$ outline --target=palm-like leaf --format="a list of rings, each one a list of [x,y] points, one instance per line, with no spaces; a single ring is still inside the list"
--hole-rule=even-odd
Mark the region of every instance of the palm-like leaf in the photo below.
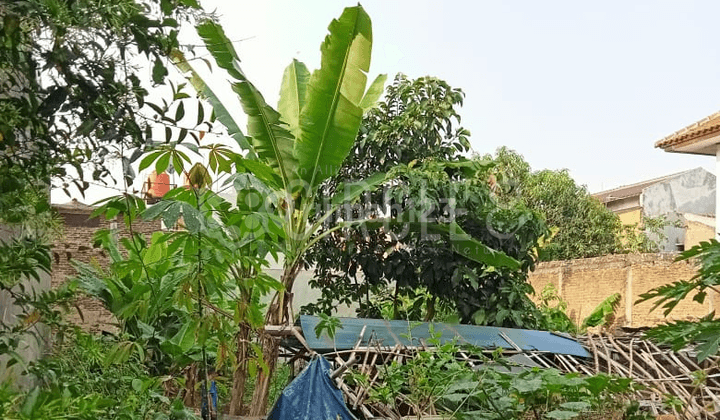
[[[310,77],[310,73],[305,64],[297,60],[294,60],[285,70],[281,87],[278,105],[278,111],[282,114],[282,119],[287,125],[289,130],[296,138],[299,137],[300,115],[306,100],[307,85]]]
[[[197,73],[194,69],[188,62],[183,54],[180,51],[174,50],[171,55],[174,65],[183,73],[188,74],[188,80],[195,90],[210,103],[214,110],[216,117],[226,128],[229,134],[238,144],[243,150],[252,151],[251,145],[240,129],[239,125],[224,104],[212,90]]]
[[[295,155],[298,160],[298,171],[301,178],[313,188],[338,171],[343,161],[351,149],[361,122],[363,112],[360,104],[364,95],[367,78],[366,74],[369,69],[372,41],[371,19],[360,5],[345,9],[339,20],[334,20],[329,27],[330,32],[321,47],[322,56],[320,69],[314,72],[308,85],[307,102],[300,117],[301,133],[295,143]]]
[[[255,152],[261,160],[265,161],[280,174],[286,187],[294,177],[295,169],[295,159],[292,153],[294,140],[293,136],[282,124],[279,113],[266,103],[262,95],[257,89],[247,78],[240,68],[237,54],[221,26],[211,21],[206,21],[197,26],[198,33],[219,66],[227,71],[236,81],[232,85],[232,90],[238,94],[243,109],[248,117],[248,133],[252,138],[252,142]]]

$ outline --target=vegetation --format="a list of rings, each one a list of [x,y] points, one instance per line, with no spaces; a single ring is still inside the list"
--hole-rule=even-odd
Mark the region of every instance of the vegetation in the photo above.
[[[380,103],[365,115],[357,140],[339,172],[322,186],[325,197],[334,194],[365,175],[378,171],[394,171],[396,177],[380,191],[368,194],[365,200],[329,217],[327,233],[310,252],[309,257],[315,265],[316,275],[311,284],[323,291],[319,303],[303,308],[310,313],[331,313],[338,303],[359,302],[361,316],[381,317],[383,302],[392,301],[393,311],[392,318],[406,317],[418,320],[433,320],[438,309],[457,311],[462,322],[529,327],[536,325],[536,309],[526,296],[530,289],[525,280],[528,271],[534,265],[533,250],[539,237],[545,233],[544,226],[537,216],[521,205],[508,208],[499,207],[488,184],[488,173],[494,162],[480,159],[467,160],[461,155],[469,150],[468,131],[458,126],[460,119],[457,108],[462,104],[463,94],[439,79],[428,77],[411,80],[399,74]],[[369,230],[362,226],[338,230],[332,228],[336,222],[351,217],[382,218],[387,212],[406,223],[383,226],[382,230]],[[476,241],[476,245],[465,245],[478,255],[457,253],[459,243],[429,222],[468,233],[466,238]],[[414,230],[411,223],[425,221],[425,230]],[[413,308],[403,309],[402,301],[413,300]]]
[[[0,288],[23,310],[18,322],[0,325],[0,353],[38,381],[29,391],[0,387],[0,417],[11,419],[89,418],[166,419],[192,418],[187,408],[211,405],[208,384],[216,375],[231,414],[263,415],[286,375],[274,382],[279,344],[263,327],[290,323],[293,285],[300,270],[315,263],[324,300],[308,310],[327,313],[337,302],[359,301],[363,315],[426,320],[457,316],[463,322],[535,328],[543,325],[543,315],[528,298],[527,272],[535,265],[538,243],[551,235],[533,205],[496,190],[502,159],[466,159],[469,132],[458,126],[463,94],[437,79],[397,77],[380,104],[385,77],[380,76],[366,89],[372,43],[371,21],[361,6],[347,8],[330,26],[322,50],[321,68],[312,73],[301,62],[293,61],[285,71],[277,110],[271,108],[240,68],[238,55],[220,25],[201,18],[196,28],[214,60],[229,76],[249,122],[243,134],[236,110],[225,106],[192,67],[176,40],[179,25],[202,17],[196,0],[32,1],[1,3],[0,94],[0,206],[2,221],[19,226],[19,239],[0,244]],[[388,367],[382,378],[389,386],[372,398],[397,400],[395,393],[409,384],[410,405],[496,417],[499,403],[518,416],[531,412],[551,418],[569,418],[609,402],[607,392],[625,393],[630,385],[611,379],[564,377],[555,372],[533,370],[514,376],[490,369],[476,373],[458,365],[452,356],[458,349],[452,345],[435,354],[423,353],[408,365]],[[108,266],[77,263],[78,278],[57,290],[39,293],[23,281],[36,282],[51,269],[48,247],[41,237],[53,227],[45,190],[52,177],[62,177],[61,188],[88,188],[84,169],[90,166],[95,182],[110,175],[103,161],[113,155],[122,161],[124,195],[103,201],[94,215],[125,222],[129,235],[100,230],[95,241],[108,255]],[[77,289],[100,300],[119,322],[116,337],[90,337],[66,326],[61,315],[71,304]],[[189,186],[173,189],[151,207],[129,191],[136,162],[140,170],[173,171],[188,178]],[[132,73],[137,62],[152,68],[152,84],[164,84],[167,71],[163,63],[169,56],[214,112],[184,93],[188,85],[168,83],[172,95],[160,104],[147,102],[147,84]],[[43,340],[45,327],[53,328],[59,343],[50,357],[29,365],[16,351],[30,333]],[[132,229],[140,217],[180,228],[145,237]],[[236,144],[200,142],[218,120]],[[285,258],[280,281],[263,274],[268,258]],[[215,192],[217,184],[236,189],[239,199],[232,204]],[[163,125],[164,142],[153,139],[155,123]],[[271,293],[275,295],[267,306],[261,298]],[[191,104],[198,112],[186,116]]]
[[[556,234],[540,249],[539,258],[545,261],[593,257],[616,253],[621,247],[619,239],[621,225],[617,216],[589,194],[585,187],[577,185],[566,170],[555,171],[551,170],[531,171],[530,165],[517,153],[507,148],[503,147],[497,150],[495,158],[497,164],[495,173],[496,189],[501,199],[507,203],[521,202],[543,216],[548,226]]]
[[[493,187],[501,202],[508,204],[520,202],[542,216],[548,227],[553,233],[539,248],[539,257],[541,261],[564,260],[593,257],[622,253],[652,253],[661,251],[660,246],[666,239],[664,228],[678,225],[662,217],[643,217],[640,223],[629,225],[622,225],[618,217],[596,199],[590,195],[585,186],[577,185],[566,170],[550,170],[532,171],[530,166],[519,153],[502,146],[493,157],[489,155],[485,158],[494,158],[496,164],[493,174]]]
[[[545,419],[622,418],[630,420],[638,420],[652,418],[638,411],[637,404],[628,404],[622,396],[627,396],[638,386],[630,380],[602,374],[586,377],[575,374],[562,374],[555,369],[522,368],[497,356],[489,358],[471,349],[461,348],[454,342],[441,343],[440,338],[437,334],[429,341],[433,350],[422,350],[402,363],[393,362],[379,369],[379,377],[369,389],[369,402],[381,402],[399,417],[410,411],[419,417],[424,413],[432,413],[459,419]],[[456,355],[462,351],[479,357],[483,362],[482,369],[472,369],[464,362],[456,361]],[[365,387],[369,386],[370,377],[354,370],[347,380]]]
[[[638,303],[655,300],[652,310],[662,307],[665,316],[671,313],[676,306],[683,300],[691,296],[694,301],[702,304],[711,290],[717,293],[720,282],[720,243],[715,239],[702,243],[682,253],[676,260],[681,261],[695,259],[699,264],[698,272],[690,281],[683,280],[660,286],[640,295]],[[691,345],[695,345],[698,352],[697,359],[701,361],[712,355],[716,355],[720,350],[720,320],[715,319],[714,312],[697,321],[674,321],[654,328],[646,333],[648,337],[662,343],[671,345],[675,350]]]

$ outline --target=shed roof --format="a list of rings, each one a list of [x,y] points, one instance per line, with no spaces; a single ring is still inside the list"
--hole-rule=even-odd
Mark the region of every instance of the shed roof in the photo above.
[[[335,339],[330,339],[326,333],[318,338],[314,332],[321,318],[301,314],[300,322],[307,343],[310,348],[320,353],[338,350],[348,350],[354,347],[364,326],[367,326],[360,345],[368,346],[371,339],[380,342],[382,346],[392,347],[398,344],[406,346],[429,346],[434,333],[440,333],[440,341],[443,343],[457,338],[459,344],[468,344],[487,349],[503,348],[508,350],[537,351],[586,357],[590,354],[574,339],[545,331],[530,330],[484,326],[462,325],[452,325],[444,323],[427,323],[354,318],[339,318],[342,328],[335,331]]]

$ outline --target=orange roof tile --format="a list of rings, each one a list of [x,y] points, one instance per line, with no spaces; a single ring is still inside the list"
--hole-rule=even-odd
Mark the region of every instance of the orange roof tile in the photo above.
[[[681,144],[685,145],[693,143],[701,137],[707,136],[709,134],[720,134],[720,112],[717,112],[680,130],[656,142],[655,147],[666,149]]]

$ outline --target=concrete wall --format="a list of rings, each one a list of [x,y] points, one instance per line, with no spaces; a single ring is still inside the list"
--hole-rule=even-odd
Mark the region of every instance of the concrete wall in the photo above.
[[[667,253],[659,254],[626,254],[584,259],[541,263],[530,276],[529,280],[538,294],[548,284],[552,284],[559,290],[558,294],[568,303],[568,313],[574,320],[581,321],[590,314],[595,307],[610,295],[620,293],[622,297],[618,311],[617,325],[635,327],[656,325],[668,320],[695,319],[706,315],[716,309],[714,292],[709,293],[703,305],[693,301],[691,296],[679,304],[666,319],[659,308],[650,313],[651,302],[634,305],[640,294],[658,286],[680,280],[688,280],[696,274],[696,267],[690,262],[673,262],[677,254]]]
[[[699,215],[715,215],[716,176],[702,168],[698,168],[652,185],[642,190],[641,203],[644,215],[650,217],[665,216],[671,221],[678,220],[677,213],[689,213]],[[663,247],[663,251],[673,251],[677,249],[676,244],[685,244],[685,227],[668,226],[664,229],[667,239]],[[705,239],[712,238],[712,235]]]
[[[641,208],[638,207],[633,209],[621,211],[616,213],[620,220],[622,225],[631,225],[640,224],[642,220],[642,213]]]
[[[16,350],[19,355],[27,362],[38,360],[43,355],[49,344],[49,331],[45,326],[38,324],[25,336]],[[13,385],[23,388],[32,385],[32,378],[21,375],[21,366],[17,364],[7,369],[6,365],[8,358],[0,357],[0,383],[10,380]],[[12,325],[18,322],[18,316],[24,312],[22,308],[14,305],[14,300],[8,292],[0,291],[0,320],[3,324]],[[50,289],[50,276],[41,272],[39,283],[32,279],[26,279],[22,282],[26,292],[30,293],[34,290],[39,292]],[[19,228],[12,227],[5,225],[0,225],[0,241],[7,242],[21,234]]]
[[[309,282],[313,277],[314,271],[310,269],[308,270],[301,270],[293,286],[293,310],[295,315],[299,314],[300,308],[307,304],[316,302],[321,295],[321,291],[310,287]],[[280,261],[270,261],[270,266],[266,271],[267,274],[278,280],[281,278],[282,272],[283,256],[279,255]],[[346,317],[354,317],[356,314],[356,306],[340,305],[336,308],[335,316]],[[267,297],[268,300],[272,297]]]
[[[686,213],[682,215],[686,227],[685,232],[684,245],[684,249],[689,249],[703,241],[707,241],[715,236],[715,217],[698,215]]]

